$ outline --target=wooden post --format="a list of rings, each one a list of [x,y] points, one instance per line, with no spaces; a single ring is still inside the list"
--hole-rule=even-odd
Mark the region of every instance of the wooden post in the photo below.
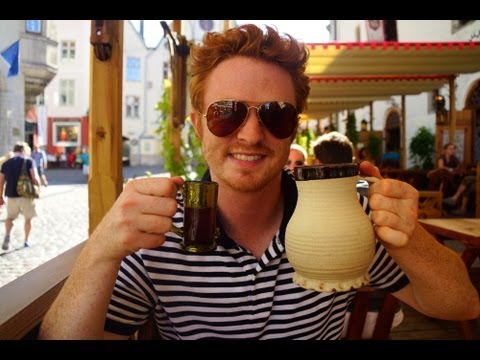
[[[370,132],[374,131],[373,130],[373,102],[372,100],[369,104],[370,119],[369,124],[370,122]]]
[[[88,181],[89,205],[89,234],[91,234],[103,217],[111,207],[123,189],[122,160],[122,108],[123,32],[123,20],[103,20],[110,23],[108,27],[110,33],[108,39],[110,45],[109,58],[101,62],[94,52],[95,46],[91,46],[90,67],[89,153],[89,177]],[[92,35],[94,35],[95,27],[92,23]],[[96,50],[103,49],[99,44]],[[102,50],[100,54],[106,52]]]
[[[171,59],[175,63],[171,64],[174,68],[172,72],[173,77],[171,93],[171,112],[169,115],[169,119],[171,128],[170,135],[170,140],[175,150],[174,160],[178,165],[181,161],[181,127],[177,124],[183,124],[184,119],[177,118],[185,111],[180,111],[179,107],[184,103],[180,97],[183,92],[185,97],[185,91],[180,91],[179,87],[183,85],[179,81],[182,75],[180,73],[182,70],[178,60],[182,58],[180,56],[177,52]],[[173,31],[180,35],[181,33],[181,20],[173,20],[172,27]],[[179,174],[170,174],[174,176]]]
[[[476,176],[476,217],[479,218],[480,218],[480,160],[477,161]]]
[[[450,121],[449,142],[455,145],[456,118],[455,91],[455,77],[453,76],[449,79],[450,105]]]
[[[400,148],[401,146],[400,153],[401,165],[401,169],[406,169],[407,160],[406,141],[406,112],[405,108],[406,104],[405,99],[405,95],[402,95],[401,98],[401,141]]]

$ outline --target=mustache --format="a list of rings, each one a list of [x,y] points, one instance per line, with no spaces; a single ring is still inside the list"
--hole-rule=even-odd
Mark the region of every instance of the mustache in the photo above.
[[[272,155],[276,152],[274,150],[268,147],[261,145],[251,145],[247,146],[240,144],[232,146],[231,146],[227,149],[229,153],[239,153],[243,152],[250,153],[259,153],[265,155]]]

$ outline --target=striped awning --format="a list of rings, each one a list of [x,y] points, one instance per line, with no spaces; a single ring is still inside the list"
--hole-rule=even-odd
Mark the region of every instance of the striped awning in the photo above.
[[[414,95],[427,91],[432,91],[448,83],[450,78],[462,74],[480,71],[480,42],[440,42],[432,43],[373,42],[369,43],[339,43],[307,44],[310,54],[306,72],[310,79],[311,92],[308,101],[308,109],[303,113],[309,117],[318,118],[327,116],[333,112],[361,108],[376,100],[384,100],[397,95]]]

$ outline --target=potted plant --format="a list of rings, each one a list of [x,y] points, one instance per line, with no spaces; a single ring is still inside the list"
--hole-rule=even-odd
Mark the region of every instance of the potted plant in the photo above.
[[[415,136],[411,140],[409,147],[409,152],[410,156],[416,167],[419,167],[424,170],[429,170],[434,168],[435,140],[435,136],[432,131],[425,127],[420,127]]]

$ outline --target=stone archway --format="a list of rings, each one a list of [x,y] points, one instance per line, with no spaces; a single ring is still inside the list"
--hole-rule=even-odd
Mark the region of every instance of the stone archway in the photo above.
[[[391,148],[395,151],[400,151],[401,133],[400,120],[401,116],[399,111],[397,109],[391,108],[388,113],[386,120],[385,127],[385,149]]]

